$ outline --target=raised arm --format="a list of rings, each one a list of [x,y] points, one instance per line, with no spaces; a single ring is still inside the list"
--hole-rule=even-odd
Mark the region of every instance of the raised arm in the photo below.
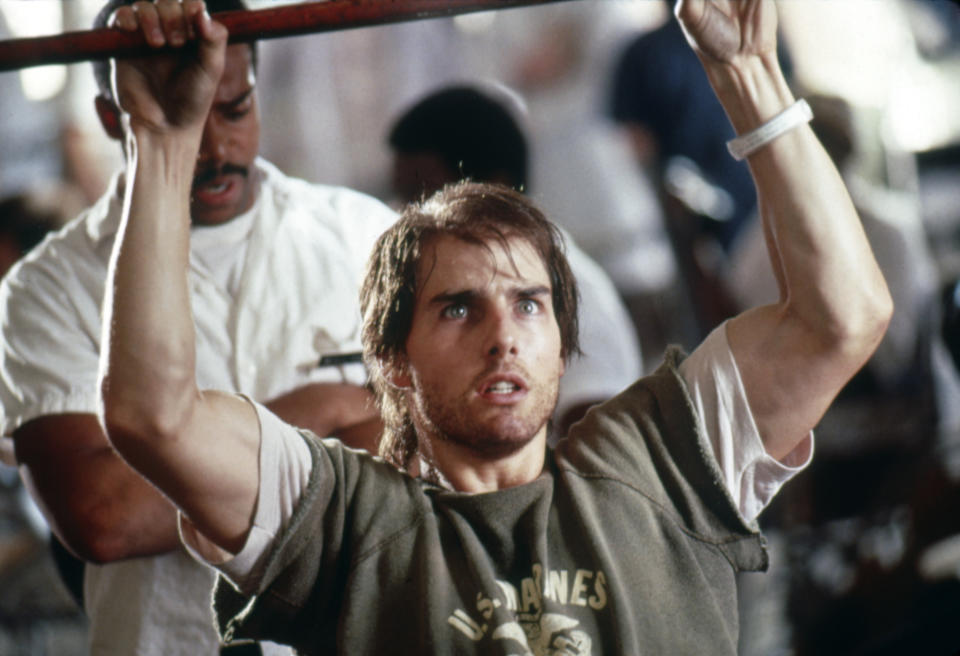
[[[224,64],[227,30],[211,21],[200,1],[159,0],[155,5],[143,2],[117,11],[116,24],[122,29],[142,29],[152,46],[183,46],[175,54],[134,61],[118,61],[115,67],[116,96],[123,111],[128,155],[124,213],[108,276],[101,369],[102,421],[109,439],[124,459],[173,501],[204,535],[228,550],[237,551],[249,528],[257,494],[259,431],[256,415],[249,403],[232,395],[199,391],[195,374],[195,339],[187,278],[189,251],[189,201],[194,167],[205,122]]]
[[[840,390],[876,349],[892,314],[892,301],[852,203],[835,167],[806,124],[783,134],[747,158],[756,188],[769,254],[781,293],[776,304],[751,309],[729,321],[727,335],[767,452],[778,458],[786,457],[817,423]],[[679,0],[676,13],[738,135],[749,133],[796,102],[776,60],[776,7],[772,0]]]

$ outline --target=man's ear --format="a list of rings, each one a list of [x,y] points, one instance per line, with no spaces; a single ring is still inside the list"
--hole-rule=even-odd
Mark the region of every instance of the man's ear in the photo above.
[[[120,110],[114,102],[101,94],[96,96],[95,101],[95,108],[100,121],[104,129],[110,138],[123,141],[123,131],[120,120]]]

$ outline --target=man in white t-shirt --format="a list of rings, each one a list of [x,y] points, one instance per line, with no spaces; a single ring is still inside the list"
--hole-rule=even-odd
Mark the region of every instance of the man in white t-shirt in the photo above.
[[[147,77],[143,63],[118,63],[117,82],[138,159],[128,161],[128,190],[103,321],[110,334],[102,358],[102,420],[110,441],[127,462],[168,495],[182,513],[184,539],[199,557],[220,567],[233,585],[218,586],[217,611],[224,638],[266,638],[292,644],[305,653],[541,653],[545,651],[648,653],[737,653],[736,571],[763,568],[766,559],[753,517],[779,484],[811,456],[811,431],[834,396],[875,349],[893,312],[889,294],[837,171],[795,109],[775,56],[776,9],[772,2],[681,0],[677,12],[738,134],[750,135],[748,154],[770,236],[770,255],[781,284],[781,299],[733,318],[686,358],[673,351],[660,371],[588,413],[552,451],[546,448],[547,427],[567,357],[577,351],[576,289],[556,231],[523,196],[501,187],[465,184],[446,189],[411,209],[379,239],[362,290],[364,352],[386,423],[384,461],[299,432],[257,403],[228,392],[201,390],[195,379],[195,336],[186,284],[190,153],[201,138],[206,105],[183,108],[161,89],[188,89],[190,98],[211,98],[223,66],[227,30],[204,15],[200,2],[168,5],[157,46],[190,27],[198,48],[170,55],[167,76]]]
[[[85,595],[92,654],[211,655],[220,651],[208,604],[214,576],[182,552],[176,527],[174,507],[115,454],[97,420],[97,381],[102,305],[110,254],[120,220],[128,178],[120,174],[97,204],[40,246],[2,282],[0,302],[4,336],[0,359],[0,396],[3,442],[14,442],[22,477],[56,535],[85,561]],[[377,236],[397,218],[393,212],[374,199],[346,189],[320,186],[289,178],[257,156],[259,135],[254,46],[236,45],[226,50],[226,66],[194,154],[196,171],[190,171],[190,280],[192,312],[197,331],[196,368],[199,385],[237,391],[264,402],[288,421],[367,446],[380,429],[360,363],[319,367],[321,356],[359,350],[359,312],[357,296],[365,261]],[[121,116],[110,89],[109,62],[97,66],[101,95],[95,100],[103,125],[112,137],[123,139]],[[216,2],[211,9],[238,9],[240,2]],[[102,23],[118,3],[112,3],[100,14]],[[134,159],[133,143],[127,143],[127,160]]]

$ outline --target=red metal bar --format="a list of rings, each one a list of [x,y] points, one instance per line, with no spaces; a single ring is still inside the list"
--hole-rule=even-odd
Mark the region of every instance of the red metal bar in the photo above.
[[[215,18],[229,29],[231,42],[245,42],[317,32],[331,31],[514,7],[547,4],[567,0],[328,0],[246,11],[232,11],[215,14]],[[0,41],[0,72],[39,65],[72,63],[79,61],[136,55],[156,51],[148,47],[139,33],[128,33],[110,28],[62,33],[58,35]]]

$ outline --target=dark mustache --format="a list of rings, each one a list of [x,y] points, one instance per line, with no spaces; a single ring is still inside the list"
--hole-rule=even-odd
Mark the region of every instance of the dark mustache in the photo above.
[[[208,168],[197,172],[194,177],[193,184],[194,188],[201,186],[221,176],[232,174],[238,174],[248,178],[249,174],[249,168],[244,166],[230,163],[227,163],[219,167]]]

